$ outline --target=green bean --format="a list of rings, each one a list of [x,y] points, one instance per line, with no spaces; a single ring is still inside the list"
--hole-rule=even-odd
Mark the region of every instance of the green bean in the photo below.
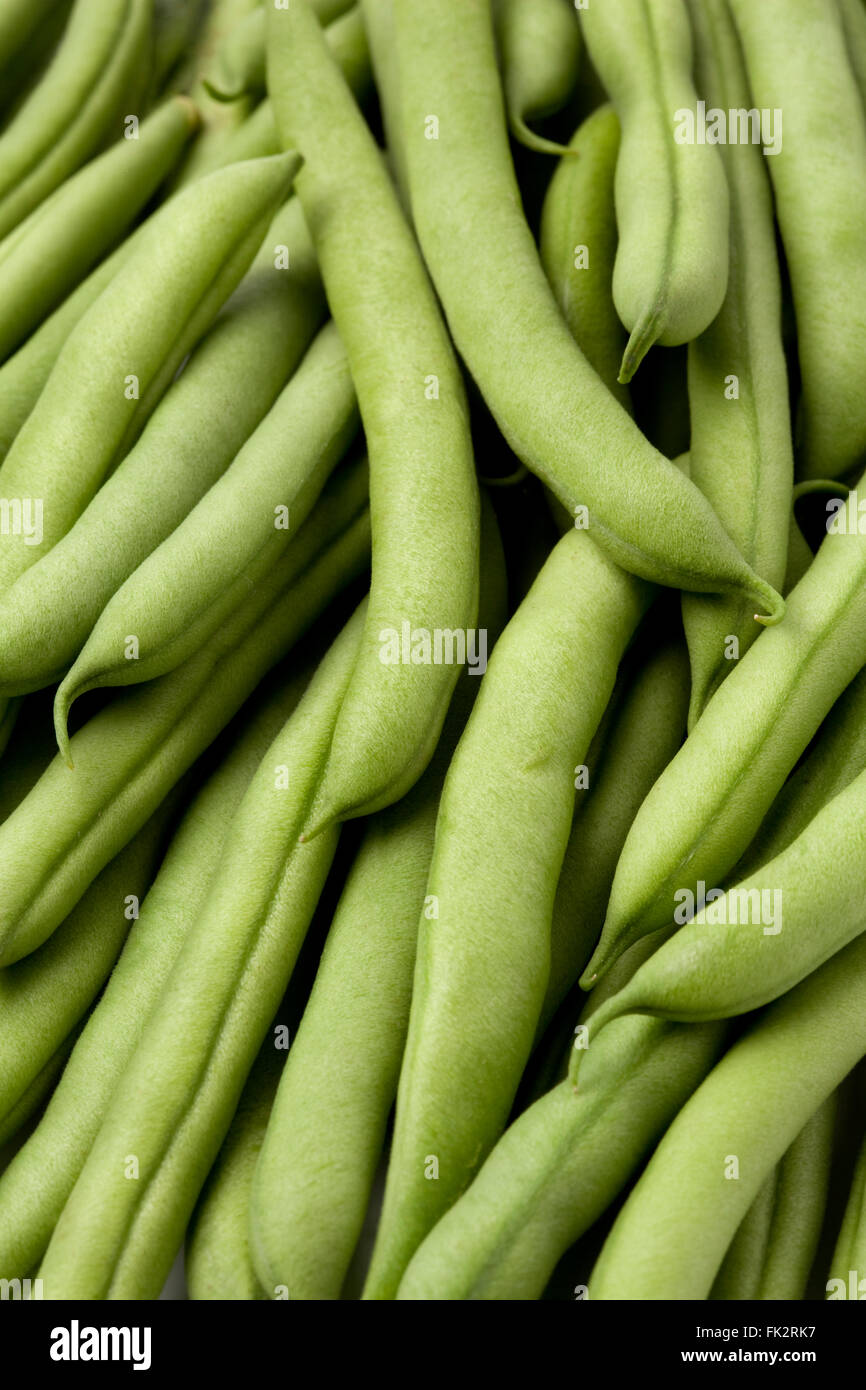
[[[688,739],[649,793],[631,828],[615,876],[602,939],[583,977],[587,981],[602,973],[616,953],[645,932],[670,922],[676,903],[674,893],[701,883],[715,889],[742,855],[785,780],[834,702],[866,662],[866,540],[856,534],[827,534],[808,572],[789,596],[786,621],[779,627],[766,629],[718,689]]]
[[[557,888],[552,923],[550,973],[540,1026],[545,1027],[579,976],[599,936],[617,861],[631,823],[647,793],[679,748],[684,735],[689,691],[688,664],[681,637],[666,636],[653,624],[645,639],[650,653],[617,703],[595,768],[588,756],[590,786],[577,794],[577,806]]]
[[[550,183],[542,209],[540,241],[541,261],[557,301],[574,337],[585,357],[626,410],[631,409],[628,389],[616,380],[626,339],[610,295],[617,236],[613,214],[613,183],[620,137],[618,120],[612,106],[606,104],[595,110],[577,130],[568,148],[573,156],[561,159]]]
[[[859,938],[762,1014],[750,1031],[728,1051],[671,1124],[613,1226],[588,1284],[590,1299],[705,1300],[731,1240],[769,1173],[809,1119],[866,1051],[866,937]]]
[[[615,7],[594,4],[581,12],[582,30],[592,61],[615,105],[623,131],[614,184],[619,241],[613,279],[613,295],[617,310],[630,336],[622,362],[619,380],[628,382],[654,343],[671,346],[691,341],[711,325],[723,303],[728,277],[728,190],[720,150],[679,126],[684,114],[697,114],[697,94],[691,78],[692,36],[685,0],[623,0]]]
[[[864,107],[866,109],[866,13],[861,0],[838,0],[839,10],[849,58]]]
[[[0,1121],[6,1118],[88,1009],[110,973],[158,862],[162,839],[173,800],[159,809],[139,834],[99,876],[48,944],[29,958],[0,973],[0,1077]]]
[[[488,6],[483,0],[430,8],[423,0],[395,0],[396,36],[402,95],[402,123],[416,229],[457,345],[513,452],[549,486],[571,514],[586,507],[593,535],[617,563],[643,577],[673,586],[712,592],[746,590],[769,606],[771,621],[781,616],[780,600],[747,569],[702,494],[673,465],[654,450],[588,364],[570,334],[550,290],[522,211],[508,144]]]
[[[58,0],[47,17],[42,20],[21,46],[14,59],[2,72],[2,90],[0,94],[0,110],[3,126],[7,125],[36,86],[44,76],[58,46],[72,7],[72,0]]]
[[[0,359],[8,355],[80,280],[119,238],[173,167],[197,125],[198,113],[186,97],[175,97],[146,119],[134,138],[121,138],[107,152],[80,170],[0,243],[0,285],[4,291],[0,320]],[[64,247],[62,256],[57,255],[58,242]]]
[[[59,48],[49,68],[0,137],[0,238],[6,235],[105,142],[121,118],[123,105],[138,97],[149,70],[153,0],[76,0]]]
[[[300,161],[295,154],[235,165],[216,173],[165,206],[151,222],[135,250],[67,339],[42,393],[0,468],[0,488],[5,498],[44,501],[44,518],[29,535],[25,525],[5,536],[0,558],[0,590],[6,588],[67,532],[87,505],[108,470],[124,456],[183,362],[250,265],[277,206],[283,200]]]
[[[240,802],[263,755],[299,699],[309,674],[305,666],[299,673],[281,681],[249,717],[245,712],[228,754],[195,797],[180,824],[106,988],[83,1033],[38,1127],[0,1178],[0,1269],[5,1277],[24,1277],[41,1259],[53,1229],[79,1175],[125,1067],[137,1050],[146,1019],[156,1002],[204,900]]]
[[[609,1063],[609,1080],[593,1089],[576,1093],[568,1082],[561,1083],[519,1116],[500,1139],[469,1188],[431,1231],[411,1260],[398,1290],[400,1300],[476,1299],[503,1300],[539,1298],[561,1255],[609,1206],[715,1060],[722,1038],[720,1024],[685,1029],[653,1019],[623,1019],[602,1041]]]
[[[387,636],[409,630],[432,642],[435,633],[468,633],[477,615],[479,508],[466,401],[459,369],[431,286],[377,148],[306,2],[283,10],[269,9],[268,74],[271,97],[282,142],[295,141],[306,162],[296,185],[315,246],[331,311],[347,350],[370,456],[373,563],[369,614],[357,672],[340,713],[328,766],[305,835],[314,834],[334,819],[368,813],[402,797],[424,769],[435,747],[459,670],[456,662],[425,662],[388,659]],[[362,277],[357,274],[358,241],[371,248]]]
[[[197,31],[201,26],[210,0],[154,0],[152,72],[150,86],[150,100],[158,100],[173,77],[179,74],[181,63]]]
[[[79,1023],[56,1050],[23,1092],[16,1103],[0,1122],[0,1174],[9,1165],[4,1162],[4,1148],[15,1140],[16,1147],[23,1143],[24,1136],[22,1132],[44,1106],[55,1087],[83,1025]]]
[[[726,297],[716,320],[688,346],[688,382],[691,429],[691,479],[702,489],[748,563],[776,589],[784,583],[789,526],[793,463],[786,362],[781,336],[781,293],[770,188],[759,149],[750,145],[721,146],[730,194],[730,270]],[[683,615],[692,668],[691,728],[721,681],[758,634],[749,605],[743,598],[684,596]],[[687,0],[695,37],[698,89],[709,106],[726,111],[749,108],[749,87],[736,33],[725,0]]]
[[[549,116],[565,105],[576,83],[580,56],[580,33],[576,15],[562,0],[494,0],[493,15],[503,74],[503,87],[510,128],[515,140],[538,152],[562,155],[565,149],[557,142],[541,137],[530,129],[528,121]]]
[[[803,406],[799,464],[804,478],[837,477],[864,466],[866,454],[866,413],[863,408],[862,383],[866,369],[866,344],[860,309],[866,295],[866,267],[862,253],[862,228],[866,219],[866,122],[861,97],[848,59],[839,8],[822,0],[766,0],[761,4],[731,0],[731,9],[742,41],[755,107],[785,114],[785,131],[769,161],[777,215],[789,271],[796,315]],[[815,208],[821,209],[820,236],[815,236]],[[831,125],[825,120],[828,109],[835,114]],[[845,130],[845,141],[838,140],[837,130]]]
[[[214,72],[204,79],[208,91],[217,101],[232,101],[241,96],[251,96],[260,100],[266,89],[265,66],[265,36],[266,16],[264,8],[260,6],[249,13],[229,32],[216,55]]]
[[[78,766],[73,774],[58,755],[28,797],[0,828],[0,964],[7,965],[41,944],[70,911],[94,877],[140,827],[176,781],[220,731],[262,677],[285,654],[342,588],[356,578],[366,564],[370,522],[363,507],[364,470],[354,469],[325,496],[286,557],[268,574],[207,646],[172,673],[116,699],[73,736],[70,749]],[[51,822],[52,836],[41,835],[37,828]]]
[[[290,199],[275,217],[254,264],[150,419],[139,441],[99,491],[66,536],[0,596],[0,691],[27,690],[63,679],[106,605],[130,574],[175,529],[218,478],[266,414],[321,321],[325,299],[298,199]]]
[[[834,1300],[849,1298],[862,1300],[866,1287],[866,1140],[864,1140],[857,1159],[849,1194],[826,1283],[827,1299]]]
[[[764,1184],[741,1224],[716,1277],[710,1297],[717,1300],[803,1300],[820,1234],[828,1191],[837,1099],[835,1091],[809,1120]]]
[[[39,1272],[48,1298],[156,1298],[170,1268],[196,1200],[227,1131],[248,1074],[285,989],[336,849],[339,830],[333,827],[309,845],[297,841],[327,756],[333,724],[352,673],[364,621],[364,604],[350,620],[319,667],[292,717],[267,751],[240,804],[211,886],[120,1082],[80,1176],[55,1229]],[[129,1178],[124,1155],[134,1156],[136,1181]]]
[[[479,684],[468,672],[462,673],[439,744],[427,770],[405,799],[371,819],[340,899],[307,1007],[287,1060],[255,1178],[250,1215],[254,1260],[263,1286],[285,1285],[292,1299],[338,1299],[361,1228],[396,1091],[408,1023],[419,914],[424,907],[441,785]],[[483,511],[480,616],[491,644],[505,621],[505,575],[498,529],[489,502]]]
[[[575,798],[576,775],[611,694],[620,658],[649,600],[650,589],[615,567],[585,534],[574,529],[559,542],[495,648],[477,703],[450,767],[441,802],[427,897],[439,905],[436,919],[421,918],[415,983],[384,1206],[364,1297],[392,1298],[408,1261],[429,1230],[463,1190],[503,1128],[533,1041],[549,977],[551,924],[557,881],[568,839]],[[456,1016],[467,1021],[455,1032]]]
[[[248,1214],[253,1176],[266,1131],[280,1075],[281,1054],[270,1035],[264,1041],[243,1090],[235,1116],[202,1191],[186,1238],[185,1269],[190,1296],[196,1300],[262,1300],[267,1297],[258,1281],[250,1253]]]
[[[4,67],[19,55],[21,50],[34,33],[49,20],[51,11],[57,7],[57,0],[7,0],[0,12],[0,68]]]

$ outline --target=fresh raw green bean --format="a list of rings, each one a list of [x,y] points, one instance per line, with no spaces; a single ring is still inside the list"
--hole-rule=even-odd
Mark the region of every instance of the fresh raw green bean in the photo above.
[[[46,73],[0,136],[0,238],[6,235],[47,196],[118,131],[120,119],[146,89],[150,63],[152,0],[76,0],[59,48]]]
[[[786,596],[803,577],[813,560],[813,553],[798,523],[794,507],[792,508],[789,525],[788,552],[783,592]]]
[[[152,817],[135,838],[98,877],[49,943],[29,958],[0,973],[0,1077],[0,1121],[9,1114],[88,1009],[110,973],[158,863],[164,832],[175,798],[171,798]]]
[[[563,155],[564,147],[557,142],[541,137],[530,129],[528,122],[551,115],[565,106],[576,84],[580,58],[580,32],[575,11],[561,0],[494,0],[493,17],[502,70],[503,89],[510,129],[515,139],[529,148],[544,153]]]
[[[427,898],[438,905],[436,916],[422,914],[408,1039],[401,1074],[385,1202],[364,1297],[391,1298],[415,1249],[468,1183],[504,1127],[537,1027],[549,976],[551,924],[556,887],[574,809],[576,776],[611,694],[620,659],[649,600],[652,590],[613,565],[586,534],[574,529],[560,540],[496,647],[477,702],[450,767],[440,806]]]
[[[777,215],[789,270],[796,317],[803,404],[799,465],[804,478],[838,477],[863,468],[866,457],[866,422],[862,386],[866,371],[866,335],[863,331],[862,306],[866,298],[866,260],[862,253],[863,227],[866,222],[866,122],[861,97],[849,60],[838,6],[821,0],[731,0],[731,8],[743,45],[755,108],[775,113],[777,147],[769,158]],[[815,236],[816,210],[820,208],[820,234]],[[784,138],[779,122],[784,111]]]
[[[616,232],[613,211],[613,183],[620,137],[618,119],[611,105],[606,104],[595,110],[577,130],[569,146],[570,155],[561,159],[548,188],[542,208],[540,246],[542,264],[558,304],[581,351],[624,408],[631,409],[628,389],[617,380],[626,339],[610,295],[616,247]]]
[[[866,109],[866,11],[861,0],[837,0],[849,58],[864,107]]]
[[[732,144],[721,146],[730,194],[730,269],[726,298],[714,322],[688,346],[688,383],[691,426],[690,475],[709,500],[751,567],[775,588],[783,588],[792,502],[793,460],[786,361],[781,336],[781,291],[770,189],[762,155],[756,146]],[[691,729],[721,681],[758,634],[751,610],[745,598],[683,596],[683,615],[692,669]],[[695,39],[698,90],[709,107],[726,111],[749,108],[749,87],[736,32],[725,0],[687,0]]]
[[[684,1028],[654,1020],[633,1018],[621,1021],[602,1042],[609,1065],[608,1081],[577,1093],[564,1081],[519,1116],[500,1139],[469,1188],[431,1231],[412,1259],[400,1284],[400,1300],[539,1299],[561,1255],[609,1206],[715,1060],[722,1038],[720,1024]]]
[[[73,736],[70,749],[77,765],[73,774],[58,755],[30,794],[0,828],[0,964],[7,965],[37,947],[67,915],[97,873],[127,843],[194,759],[206,748],[266,672],[289,650],[329,602],[364,569],[369,545],[369,519],[363,507],[364,471],[356,468],[325,495],[288,554],[260,584],[206,647],[174,672],[114,701]],[[51,838],[39,833],[37,828],[51,822]]]
[[[740,1225],[715,1280],[710,1296],[714,1300],[774,1300],[797,1301],[803,1300],[822,1226],[829,1184],[837,1101],[835,1091],[808,1121],[761,1189]]]
[[[579,976],[599,936],[617,861],[631,824],[645,796],[679,748],[684,736],[689,693],[688,662],[681,636],[665,636],[651,618],[646,642],[649,652],[613,712],[596,768],[589,759],[589,788],[577,791],[577,806],[557,888],[552,921],[550,973],[540,1027],[546,1026]]]
[[[292,717],[267,751],[240,804],[207,897],[184,943],[114,1097],[80,1176],[58,1222],[40,1269],[47,1298],[156,1298],[172,1264],[194,1205],[230,1124],[248,1074],[284,992],[333,858],[340,830],[333,827],[310,844],[297,841],[327,757],[333,725],[353,669],[364,622],[364,604],[349,621],[319,667]],[[129,1181],[122,1155],[134,1155],[139,1181]]]
[[[44,1106],[56,1085],[83,1025],[79,1022],[26,1088],[16,1103],[0,1122],[0,1175],[8,1165],[4,1161],[4,1147],[14,1140],[20,1142],[23,1138],[22,1132],[25,1127]]]
[[[593,4],[581,11],[582,32],[594,65],[613,100],[623,130],[614,184],[619,241],[613,279],[613,295],[619,316],[630,334],[620,372],[620,381],[629,381],[652,344],[671,346],[692,341],[712,323],[723,303],[728,277],[728,188],[720,151],[683,124],[686,117],[698,119],[698,95],[692,80],[692,35],[685,0],[622,0],[616,5]]]
[[[150,86],[151,100],[158,100],[173,76],[177,75],[183,58],[195,35],[202,25],[209,0],[154,0],[152,72]]]
[[[250,1218],[255,1264],[264,1287],[286,1286],[292,1299],[338,1299],[360,1233],[396,1091],[408,1023],[419,916],[423,908],[441,786],[479,683],[466,671],[459,680],[439,744],[427,770],[405,798],[370,821],[340,899],[307,1007],[287,1060],[254,1183]],[[492,645],[504,622],[506,607],[504,560],[497,526],[489,502],[483,511],[480,616]]]
[[[674,465],[657,453],[617,403],[578,349],[553,297],[522,211],[508,144],[487,0],[431,7],[423,0],[395,0],[395,30],[400,73],[402,126],[416,229],[457,345],[514,453],[549,486],[573,516],[577,507],[587,507],[593,536],[623,568],[668,585],[708,592],[746,590],[769,608],[773,622],[781,616],[781,600],[747,568],[705,499]]]
[[[592,1275],[588,1291],[591,1299],[675,1300],[707,1298],[726,1251],[764,1181],[808,1120],[866,1052],[866,935],[850,945],[763,1013],[747,1034],[728,1051],[671,1124],[613,1226]]]
[[[72,527],[110,469],[124,456],[169,385],[181,363],[209,326],[254,259],[275,210],[284,198],[300,162],[296,154],[228,166],[168,203],[151,222],[135,250],[67,339],[42,393],[0,468],[1,496],[34,506],[37,520],[3,537],[0,552],[0,590],[7,587]]]
[[[671,921],[676,904],[675,892],[689,888],[699,897],[698,883],[715,889],[741,857],[786,778],[837,698],[866,662],[866,537],[828,533],[809,569],[789,597],[786,622],[763,632],[716,692],[688,739],[649,793],[630,830],[616,871],[603,936],[583,978],[590,983],[626,944]]]
[[[861,1300],[866,1292],[866,1141],[865,1139],[858,1156],[841,1227],[835,1248],[826,1284],[827,1298],[833,1300],[852,1298]]]
[[[19,55],[21,50],[34,33],[49,20],[51,11],[57,7],[57,0],[6,0],[0,11],[0,68],[4,67]]]
[[[409,631],[430,643],[438,633],[468,633],[477,617],[479,505],[463,382],[434,294],[378,150],[306,2],[269,10],[268,82],[282,142],[295,141],[306,162],[296,186],[314,242],[329,303],[349,358],[370,457],[373,566],[368,620],[357,671],[340,714],[327,770],[305,834],[313,834],[337,818],[368,813],[400,798],[417,779],[432,755],[459,671],[457,663],[404,660],[388,660],[387,638]],[[358,243],[367,247],[363,277],[357,274]]]
[[[266,1131],[280,1075],[282,1056],[272,1037],[266,1036],[243,1090],[235,1116],[202,1191],[187,1236],[185,1250],[185,1271],[190,1297],[196,1300],[262,1300],[267,1297],[258,1281],[252,1261],[248,1231],[249,1204],[254,1172]]]
[[[120,138],[108,151],[82,168],[0,243],[0,288],[4,297],[0,311],[0,358],[6,358],[61,299],[69,293],[119,238],[170,171],[196,127],[199,113],[186,97],[174,97],[144,120],[134,137]]]
[[[68,751],[67,717],[72,702],[86,691],[100,686],[137,684],[168,673],[206,643],[282,555],[315,504],[328,477],[348,447],[358,428],[357,404],[345,351],[332,320],[323,328],[277,400],[228,468],[166,539],[141,564],[108,602],[74,665],[56,694],[55,720],[60,753]]]
[[[132,572],[180,523],[217,479],[261,421],[301,357],[324,314],[324,298],[312,248],[298,200],[293,198],[276,215],[254,264],[152,416],[138,442],[100,490],[65,537],[0,596],[0,691],[27,690],[62,680],[109,600]]]
[[[259,99],[264,95],[266,86],[265,67],[265,41],[266,11],[260,6],[244,17],[242,21],[229,32],[215,57],[214,71],[204,80],[208,91],[217,101],[232,101],[244,95]]]
[[[299,673],[283,679],[251,715],[240,714],[240,728],[227,756],[197,794],[179,826],[104,993],[89,1021],[39,1125],[0,1178],[0,1276],[23,1277],[37,1265],[83,1166],[123,1070],[136,1051],[145,1024],[205,898],[239,804],[260,761],[302,694],[310,672],[304,666]],[[46,946],[32,959],[36,960],[51,947]]]

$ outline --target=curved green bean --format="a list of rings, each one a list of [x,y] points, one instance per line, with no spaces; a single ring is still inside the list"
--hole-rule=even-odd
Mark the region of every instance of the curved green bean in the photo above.
[[[781,336],[781,290],[770,187],[759,148],[748,145],[721,145],[730,194],[730,270],[726,297],[714,322],[688,345],[691,478],[704,492],[749,565],[775,588],[781,589],[785,578],[793,472],[793,460],[786,361]],[[721,681],[758,634],[748,602],[743,598],[683,596],[683,615],[692,669],[691,729]],[[749,86],[736,33],[725,0],[687,0],[695,38],[697,88],[710,107],[726,111],[749,108]]]
[[[827,1279],[826,1290],[828,1299],[854,1298],[860,1300],[866,1290],[866,1210],[866,1141],[865,1139],[858,1156],[852,1180],[850,1191]]]
[[[368,620],[357,671],[340,713],[328,766],[305,834],[311,835],[338,818],[365,814],[400,798],[420,775],[432,755],[460,669],[455,661],[402,660],[385,645],[391,634],[419,634],[431,643],[437,633],[468,633],[476,619],[478,598],[479,504],[463,381],[434,294],[378,150],[307,4],[269,10],[267,77],[281,140],[296,143],[306,162],[296,185],[316,250],[331,310],[345,346],[355,385],[370,458],[373,563]],[[367,248],[363,277],[356,274],[359,241]]]
[[[589,365],[572,338],[550,290],[522,210],[508,144],[488,6],[485,0],[431,7],[423,0],[395,0],[395,25],[402,98],[401,120],[416,229],[457,345],[513,452],[549,486],[571,514],[586,508],[593,537],[626,569],[663,584],[702,591],[747,591],[768,607],[771,622],[782,616],[781,600],[745,566],[704,497],[675,466],[654,450]]]
[[[22,48],[37,29],[47,21],[51,11],[57,7],[57,0],[7,0],[0,11],[0,68],[4,67],[19,54]]]
[[[580,57],[580,32],[575,12],[560,0],[494,0],[493,17],[502,68],[502,81],[510,129],[515,139],[528,148],[543,153],[562,155],[565,147],[533,132],[527,122],[551,115],[565,105],[576,84]]]
[[[809,1119],[866,1051],[866,937],[859,938],[766,1011],[721,1060],[671,1124],[613,1226],[588,1285],[590,1299],[705,1300],[735,1232],[772,1169]]]

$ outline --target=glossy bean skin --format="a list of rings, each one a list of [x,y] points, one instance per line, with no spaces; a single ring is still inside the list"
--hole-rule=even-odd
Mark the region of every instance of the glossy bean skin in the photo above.
[[[230,1124],[247,1077],[284,992],[335,853],[339,831],[334,827],[309,844],[298,843],[308,806],[326,759],[333,724],[353,669],[364,618],[363,605],[348,622],[317,669],[297,708],[264,755],[235,815],[217,873],[120,1082],[82,1172],[61,1215],[39,1270],[47,1298],[156,1298],[169,1271],[197,1198]],[[121,1154],[136,1154],[142,1181],[130,1183],[124,1174]]]
[[[696,112],[698,96],[692,81],[692,35],[685,0],[619,0],[619,4],[593,5],[581,11],[581,28],[592,61],[615,105],[622,129],[615,185],[619,237],[612,291],[620,318],[630,333],[620,372],[620,381],[629,381],[651,345],[671,346],[691,341],[712,324],[724,300],[728,276],[728,189],[719,149],[696,140],[679,143],[675,124],[681,111]]]
[[[314,243],[331,312],[347,351],[369,452],[373,559],[369,616],[357,672],[340,715],[328,767],[306,833],[310,835],[337,818],[369,813],[398,799],[413,785],[432,755],[457,678],[456,664],[383,663],[382,632],[402,632],[404,621],[415,631],[466,631],[475,624],[478,604],[479,502],[463,383],[433,290],[377,148],[307,4],[269,10],[268,86],[283,144],[296,145],[306,161],[296,185]],[[363,277],[356,275],[359,239],[368,250]]]
[[[851,1298],[852,1274],[858,1291],[854,1296],[860,1298],[866,1286],[863,1281],[866,1277],[866,1140],[859,1153],[852,1178],[850,1191],[827,1279],[826,1289],[828,1299]]]
[[[718,1300],[769,1300],[802,1301],[820,1236],[828,1189],[837,1104],[835,1091],[816,1111],[765,1182],[739,1228],[716,1277],[709,1297]]]
[[[708,889],[718,886],[741,857],[783,783],[837,698],[866,662],[866,539],[855,534],[828,534],[803,578],[790,595],[784,624],[764,631],[716,692],[688,739],[649,793],[629,833],[616,872],[602,940],[583,978],[590,983],[630,941],[671,921],[676,904],[674,893],[704,881]]]
[[[631,411],[628,389],[617,380],[626,337],[610,296],[616,249],[616,233],[613,205],[614,176],[620,139],[619,121],[612,106],[606,103],[586,118],[570,142],[569,155],[562,158],[551,181],[542,207],[540,253],[543,267],[567,324],[585,357],[625,409]]]
[[[145,1024],[206,896],[235,815],[252,776],[276,734],[297,704],[310,675],[306,666],[282,679],[250,713],[242,712],[228,752],[188,807],[127,939],[113,973],[76,1046],[41,1122],[0,1178],[0,1266],[6,1277],[22,1277],[41,1260],[53,1229],[79,1175],[127,1063],[135,1053]],[[34,962],[52,948],[52,942],[31,957]]]
[[[654,1020],[633,1018],[621,1021],[601,1042],[609,1063],[608,1075],[596,1087],[576,1092],[565,1080],[523,1112],[503,1134],[470,1186],[427,1236],[409,1263],[397,1293],[400,1300],[524,1300],[540,1298],[560,1256],[608,1207],[714,1062],[723,1039],[719,1024],[683,1029]]]
[[[100,870],[136,832],[176,781],[227,723],[260,680],[312,624],[332,599],[363,572],[368,559],[369,531],[363,470],[355,470],[323,500],[287,557],[262,582],[206,648],[169,675],[119,697],[72,736],[73,772],[58,755],[30,794],[0,828],[0,846],[16,847],[9,860],[1,853],[0,959],[5,966],[36,948],[65,917]],[[50,841],[34,832],[49,816],[54,830]],[[23,860],[17,845],[30,846]]]
[[[24,572],[0,598],[0,691],[28,691],[63,679],[110,599],[134,570],[184,520],[261,422],[299,361],[325,313],[324,298],[312,248],[298,201],[291,198],[275,217],[252,267],[155,411],[135,446],[97,493],[73,527],[41,560]],[[289,270],[281,268],[282,247],[288,251]]]
[[[681,745],[685,732],[689,690],[688,660],[681,637],[667,636],[650,626],[649,632],[660,639],[656,647],[648,636],[649,654],[618,701],[595,766],[588,756],[590,787],[577,791],[575,815],[556,892],[551,931],[551,967],[539,1027],[546,1026],[578,978],[600,934],[609,893],[619,855],[632,822],[649,790]]]
[[[106,685],[122,686],[152,680],[174,669],[208,641],[247,596],[252,586],[276,564],[313,508],[329,476],[358,431],[356,398],[343,346],[332,321],[323,328],[274,403],[228,467],[170,534],[150,553],[109,600],[55,699],[55,718],[61,752],[66,752],[68,714],[72,702],[86,691]],[[127,657],[131,634],[137,639],[136,659]]]
[[[746,1035],[729,1050],[673,1121],[618,1217],[594,1268],[589,1287],[589,1299],[705,1299],[736,1230],[772,1169],[809,1119],[866,1051],[866,939],[862,936],[763,1013]],[[725,1180],[732,1157],[738,1160],[739,1180]]]
[[[480,0],[431,9],[421,0],[394,0],[395,35],[402,94],[401,123],[417,233],[455,341],[512,451],[548,485],[572,516],[578,507],[588,507],[592,535],[617,563],[644,578],[677,587],[709,592],[745,590],[760,598],[773,616],[781,613],[778,602],[750,573],[704,498],[677,468],[653,449],[590,366],[570,334],[549,287],[521,207],[508,142],[488,4]],[[679,521],[673,536],[667,519],[674,514]]]
[[[862,254],[862,229],[866,215],[866,116],[848,57],[839,9],[820,0],[775,0],[756,6],[745,0],[732,0],[731,9],[742,41],[755,107],[784,111],[784,131],[780,151],[768,158],[778,220],[787,261],[797,320],[797,344],[802,380],[803,406],[798,462],[804,478],[840,477],[863,467],[866,456],[866,418],[861,387],[866,368],[866,345],[861,310],[866,294],[866,268]],[[825,116],[829,109],[835,113],[833,127],[847,131],[841,145]],[[821,232],[815,238],[815,206],[821,207]]]
[[[612,691],[620,658],[649,600],[650,589],[615,567],[585,533],[573,529],[559,542],[497,644],[472,715],[451,763],[440,806],[427,893],[438,905],[436,918],[421,917],[416,974],[383,1211],[364,1297],[391,1298],[415,1249],[468,1183],[503,1129],[537,1028],[550,970],[550,933],[556,887],[573,815],[576,767],[582,763]],[[425,1176],[432,1158],[438,1163],[436,1182]],[[466,1020],[456,1031],[454,1018]]]
[[[135,104],[144,93],[149,67],[153,0],[77,0],[58,49],[48,69],[0,137],[0,237],[5,236],[114,134],[119,132],[124,105]]]
[[[4,535],[0,556],[0,589],[6,588],[71,528],[110,468],[124,456],[174,377],[178,367],[209,326],[254,259],[275,210],[284,199],[300,161],[290,155],[228,167],[168,203],[151,222],[135,250],[67,339],[36,405],[15,440],[0,470],[0,486],[5,497],[44,499],[41,543],[34,545],[26,534]]]
[[[119,239],[173,167],[198,124],[198,113],[187,97],[175,97],[143,121],[136,139],[121,138],[105,153],[80,170],[0,243],[0,286],[3,300],[0,315],[0,358],[5,359],[55,306],[71,291],[110,247]],[[63,257],[54,255],[59,242],[65,247]]]
[[[688,345],[688,384],[691,427],[690,476],[710,501],[735,543],[754,570],[780,591],[785,578],[793,468],[787,371],[781,335],[781,290],[770,185],[759,146],[737,144],[720,146],[730,191],[730,268],[726,298],[712,324]],[[692,695],[689,723],[692,728],[713,692],[758,635],[750,607],[745,600],[685,595],[683,614],[692,667]],[[724,0],[687,0],[695,38],[696,80],[700,94],[709,107],[726,110],[750,108],[749,86],[737,35]]]
[[[553,114],[565,105],[576,84],[580,57],[580,32],[575,12],[556,0],[494,0],[493,15],[502,68],[503,88],[511,132],[520,143],[538,152],[561,155],[564,147],[533,132],[527,122]]]
[[[264,1287],[286,1286],[292,1299],[339,1299],[363,1222],[397,1087],[409,1018],[419,916],[423,910],[442,783],[479,687],[477,678],[462,672],[436,751],[422,778],[401,802],[371,818],[338,904],[311,995],[287,1060],[252,1189],[250,1228],[256,1268]],[[489,503],[483,508],[480,620],[492,645],[506,620],[505,561],[497,525]]]

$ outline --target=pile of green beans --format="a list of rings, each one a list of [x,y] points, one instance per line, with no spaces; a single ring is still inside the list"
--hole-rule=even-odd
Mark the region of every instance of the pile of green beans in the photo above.
[[[866,1298],[866,520],[866,7],[858,0],[46,0],[0,0],[0,1296],[155,1301],[176,1285],[196,1301],[464,1300],[799,1301]]]

